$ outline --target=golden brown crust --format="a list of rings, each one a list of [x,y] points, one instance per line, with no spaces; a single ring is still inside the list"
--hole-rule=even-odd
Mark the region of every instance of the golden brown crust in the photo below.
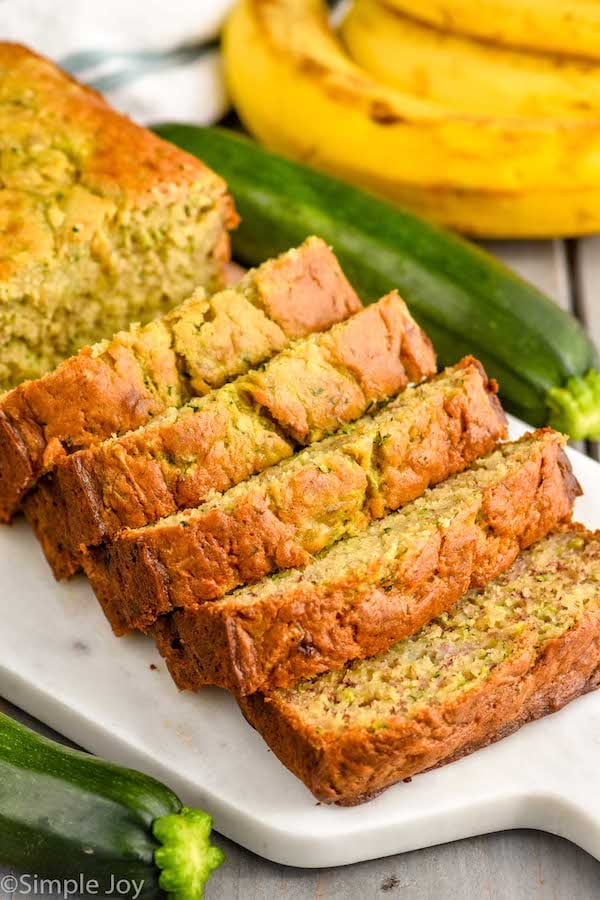
[[[363,515],[361,527],[423,494],[426,488],[467,467],[475,459],[490,452],[506,434],[504,415],[497,399],[495,383],[490,383],[481,364],[469,356],[447,373],[461,373],[461,390],[452,391],[443,403],[422,400],[409,412],[400,406],[400,421],[419,437],[407,443],[405,429],[399,429],[397,441],[391,436],[389,424],[381,428],[387,433],[385,441],[376,441],[371,462],[378,489],[367,492],[367,471],[352,460],[353,452],[337,460],[329,455],[323,468],[318,461],[299,468],[276,486],[277,507],[267,503],[262,494],[237,499],[235,508],[228,512],[209,508],[204,515],[191,514],[188,527],[163,536],[173,550],[169,570],[181,568],[180,578],[185,577],[186,598],[193,603],[218,597],[240,584],[257,580],[275,569],[303,565],[326,545],[318,541],[324,531],[302,532],[308,522],[325,520],[329,506],[351,520],[355,504],[361,504]],[[164,620],[157,638],[176,682],[181,689],[197,689],[208,676],[196,667],[196,657],[211,666],[212,652],[206,655],[201,647],[202,628],[192,630],[185,645],[178,641],[174,650],[164,638]],[[445,384],[446,373],[431,381],[429,387]],[[227,667],[219,666],[219,677],[226,678]],[[222,634],[217,646],[228,639]],[[174,559],[181,559],[181,566],[176,566]],[[187,565],[193,559],[193,572]],[[362,504],[369,495],[366,509]]]
[[[85,348],[78,355],[67,360],[54,371],[40,379],[24,383],[6,394],[0,402],[0,521],[8,521],[25,494],[42,474],[62,459],[71,447],[76,450],[116,433],[136,428],[164,409],[164,405],[144,384],[143,373],[129,348],[116,345],[101,356],[95,357],[90,348]]]
[[[24,511],[40,542],[57,578],[67,577],[76,571],[82,560],[83,548],[107,541],[124,527],[137,527],[200,502],[213,490],[224,490],[292,454],[294,446],[272,426],[270,420],[251,410],[246,410],[246,419],[252,414],[252,435],[241,429],[228,404],[218,401],[225,388],[206,398],[200,409],[145,430],[132,432],[115,442],[108,442],[72,455],[38,486],[24,501]],[[194,457],[194,464],[186,470],[185,460]]]
[[[43,473],[74,452],[92,446],[114,434],[123,434],[141,426],[165,409],[166,400],[149,389],[132,345],[116,338],[97,356],[87,347],[60,365],[56,370],[39,379],[23,383],[0,398],[0,521],[8,520],[26,493]],[[344,276],[334,255],[322,241],[312,238],[296,250],[266,264],[254,272],[254,301],[290,340],[330,327],[360,310],[360,302]],[[164,360],[152,352],[153,380],[158,383],[172,380],[173,353],[169,347]],[[40,498],[34,503],[42,515]],[[227,259],[227,248],[222,248],[223,260]]]
[[[571,515],[573,502],[579,491],[563,449],[549,430],[547,440],[534,444],[529,457],[516,472],[478,494],[449,525],[413,545],[411,552],[400,557],[391,589],[350,576],[336,577],[323,586],[303,579],[284,590],[248,604],[237,602],[235,594],[216,603],[203,603],[173,612],[171,629],[175,634],[173,646],[161,639],[161,649],[179,686],[195,688],[204,683],[215,683],[242,694],[290,686],[303,678],[343,665],[347,660],[374,655],[417,630],[456,601],[470,588],[482,586],[509,567],[521,550],[536,541]]]
[[[319,800],[342,805],[354,805],[370,799],[397,782],[464,756],[513,732],[528,722],[553,712],[587,691],[595,689],[600,683],[600,596],[582,621],[563,636],[549,642],[539,657],[525,638],[519,653],[495,669],[482,686],[451,702],[425,709],[412,720],[390,721],[388,728],[372,731],[361,728],[349,728],[343,732],[320,734],[307,725],[275,696],[265,697],[260,694],[239,698],[241,709],[248,720],[261,734],[271,749],[288,768],[301,779]]]
[[[370,443],[350,436],[339,452],[315,449],[302,467],[282,472],[274,487],[272,482],[267,496],[259,492],[238,496],[231,511],[209,508],[203,514],[191,513],[185,525],[160,525],[139,537],[150,554],[158,555],[170,583],[170,599],[174,608],[218,598],[239,585],[255,581],[277,569],[306,565],[312,556],[329,545],[324,522],[342,518],[352,523],[352,531],[362,530],[372,521],[420,496],[430,486],[463,469],[480,456],[490,452],[506,434],[505,418],[495,396],[495,385],[489,383],[484,371],[470,357],[448,372],[460,372],[462,384],[443,401],[447,375],[438,376],[429,386],[439,385],[439,396],[414,404],[410,411],[400,407],[398,415],[403,427],[391,435],[392,425],[380,425],[387,439]],[[354,457],[361,452],[370,456],[362,465]],[[321,522],[324,527],[313,532],[306,526]],[[414,431],[419,436],[410,442],[408,433]],[[163,556],[162,546],[169,546]]]
[[[396,295],[390,295],[307,345],[276,357],[264,368],[265,377],[260,399],[254,394],[253,401],[266,408],[282,435],[297,434],[297,429],[291,422],[290,410],[304,409],[312,419],[307,432],[318,434],[323,426],[332,431],[363,414],[377,398],[383,399],[407,385],[408,377],[404,369],[394,364],[379,370],[378,356],[402,353],[406,342],[400,333],[405,326],[405,305]],[[195,602],[198,578],[204,577],[202,556],[187,544],[185,536],[188,529],[171,520],[146,529],[121,532],[110,544],[89,553],[84,560],[84,567],[95,591],[117,633],[134,628],[147,628],[160,615],[179,605]],[[363,349],[367,344],[370,352],[364,360],[365,373],[356,362],[354,375],[342,374],[328,359],[331,346],[343,346],[349,355],[353,346],[346,335],[351,335],[356,348],[356,359],[364,358]],[[417,341],[426,347],[421,356],[421,378],[431,373],[435,366],[435,358],[430,346],[418,334]],[[348,396],[357,388],[351,403],[331,403],[337,395],[330,385],[330,380],[337,387],[340,377],[344,378]],[[377,309],[381,304],[386,311],[395,304],[401,311],[402,316],[393,316],[389,329],[380,329],[381,317]],[[299,392],[298,379],[285,372],[290,361],[307,373]],[[255,375],[251,373],[241,381],[244,394]],[[314,397],[307,386],[319,387]],[[375,375],[380,370],[380,383]],[[325,355],[321,351],[321,345],[325,345]]]
[[[290,339],[300,339],[308,334],[323,331],[360,310],[361,303],[343,273],[332,251],[319,239],[311,236],[293,257],[283,255],[272,261],[271,265],[257,270],[255,280],[257,301],[268,317],[277,322]]]
[[[320,343],[320,351],[328,365],[339,371],[338,383],[332,381],[324,391],[320,372],[316,367],[311,377],[285,352],[264,371],[252,373],[245,381],[247,389],[256,402],[265,408],[298,443],[307,444],[319,439],[331,431],[336,420],[351,421],[361,415],[369,405],[374,405],[403,390],[410,381],[419,381],[436,371],[435,357],[430,340],[415,323],[397,292],[393,291],[347,323],[347,328],[331,330]],[[295,395],[277,390],[283,378],[294,383]]]
[[[75,134],[85,135],[90,150],[82,155],[81,182],[105,195],[124,195],[140,206],[172,202],[175,188],[183,198],[188,187],[203,178],[216,198],[221,197],[226,227],[233,228],[238,220],[231,199],[227,196],[225,182],[203,163],[112,109],[100,94],[81,84],[50,61],[22,45],[0,41],[0,71],[4,77],[11,77],[27,86],[35,88],[39,106],[67,130],[72,129]]]

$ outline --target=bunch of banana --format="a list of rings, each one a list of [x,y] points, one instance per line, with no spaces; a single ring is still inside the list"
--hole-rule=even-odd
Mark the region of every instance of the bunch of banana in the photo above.
[[[487,88],[477,85],[485,51],[463,38],[447,39],[435,65],[430,60],[437,37],[421,26],[403,19],[389,26],[390,13],[370,0],[360,0],[343,29],[344,38],[360,65],[349,57],[330,26],[324,0],[240,0],[227,24],[224,41],[226,73],[234,103],[247,128],[272,149],[353,182],[464,232],[487,236],[547,236],[589,233],[600,229],[600,64],[565,61],[563,84],[555,62],[541,57],[537,62],[525,53],[496,49],[484,64]],[[475,4],[418,0],[419,13],[475,7]],[[458,80],[451,73],[464,45],[469,47],[470,59]],[[525,10],[525,0],[479,0],[479,16],[485,6],[519,5]],[[561,0],[526,0],[528,8],[558,7]],[[369,31],[359,25],[370,14],[373,27]],[[413,7],[410,0],[393,0],[395,6]],[[581,26],[581,42],[588,32]],[[590,5],[580,0],[582,10]]]

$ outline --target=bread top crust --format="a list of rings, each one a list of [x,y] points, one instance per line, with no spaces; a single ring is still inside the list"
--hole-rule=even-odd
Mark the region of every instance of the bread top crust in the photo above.
[[[81,179],[100,191],[155,203],[170,199],[168,195],[173,188],[184,189],[202,179],[208,187],[224,193],[225,183],[211,169],[195,157],[178,148],[114,110],[100,94],[81,83],[47,59],[22,45],[0,42],[0,104],[28,110],[32,114],[26,121],[39,140],[53,142],[65,141],[82,168]],[[17,138],[26,136],[19,127],[16,131]]]
[[[18,44],[0,43],[0,180],[4,189],[0,196],[0,279],[7,280],[32,261],[48,259],[64,244],[76,245],[90,237],[105,220],[126,216],[126,210],[184,203],[189,190],[205,194],[207,208],[216,203],[221,207],[225,228],[235,227],[237,216],[223,180],[204,164],[113,110],[99,94],[79,83],[48,60]]]

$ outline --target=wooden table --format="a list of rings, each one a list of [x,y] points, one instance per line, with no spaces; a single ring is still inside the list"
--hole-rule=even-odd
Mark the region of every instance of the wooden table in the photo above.
[[[536,832],[516,831],[480,837],[398,856],[335,869],[307,870],[286,868],[266,861],[218,836],[217,841],[227,852],[227,864],[215,874],[206,893],[207,900],[268,900],[273,897],[283,900],[367,900],[371,898],[401,898],[405,900],[587,900],[600,896],[600,863],[578,848],[559,838]],[[600,236],[577,241],[489,243],[486,247],[553,297],[562,307],[571,311],[582,320],[600,347]],[[47,734],[50,730],[6,704],[3,709]],[[600,444],[591,442],[586,446],[576,445],[600,461]],[[6,871],[0,867],[0,900],[13,896],[1,890],[1,877]]]

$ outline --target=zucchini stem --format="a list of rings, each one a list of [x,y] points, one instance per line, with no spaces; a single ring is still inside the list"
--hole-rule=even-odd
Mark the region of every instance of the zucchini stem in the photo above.
[[[155,863],[161,871],[159,886],[172,900],[200,900],[203,895],[203,888],[214,870],[224,862],[225,856],[222,850],[210,843],[210,836],[213,824],[212,818],[205,812],[183,806],[179,813],[159,817],[153,824],[153,836],[163,845],[156,849],[154,856]]]
[[[577,440],[600,438],[600,372],[591,368],[584,376],[569,378],[563,387],[550,389],[547,395],[547,402],[550,412],[549,423],[558,430]]]

